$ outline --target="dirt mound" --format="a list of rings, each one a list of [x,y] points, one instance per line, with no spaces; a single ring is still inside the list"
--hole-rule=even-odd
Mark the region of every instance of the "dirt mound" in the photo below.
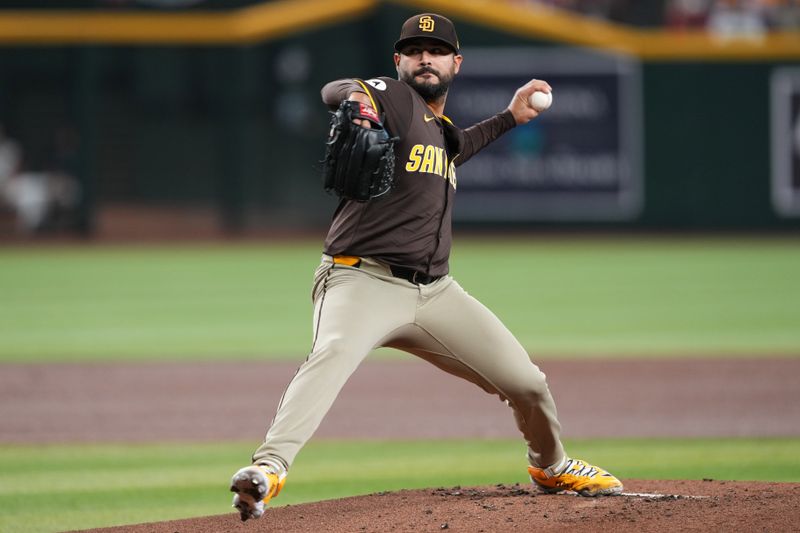
[[[94,530],[121,533],[192,533],[242,531],[319,532],[429,532],[447,530],[467,532],[570,531],[753,531],[800,531],[795,516],[800,504],[800,485],[784,483],[701,481],[655,481],[625,480],[625,496],[592,499],[569,495],[542,495],[527,486],[456,487],[390,492],[305,504],[270,508],[260,520],[243,523],[233,514]]]

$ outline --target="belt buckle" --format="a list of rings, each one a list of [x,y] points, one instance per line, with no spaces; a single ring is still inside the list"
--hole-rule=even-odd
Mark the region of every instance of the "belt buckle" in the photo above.
[[[417,284],[417,276],[419,273],[419,271],[415,270],[414,270],[411,278],[411,282],[415,284]]]

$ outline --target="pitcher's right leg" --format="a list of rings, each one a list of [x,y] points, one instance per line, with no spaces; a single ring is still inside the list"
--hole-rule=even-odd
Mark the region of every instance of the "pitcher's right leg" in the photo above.
[[[314,339],[311,352],[287,387],[263,443],[253,455],[253,464],[262,466],[279,480],[283,478],[300,450],[316,430],[346,382],[364,358],[386,334],[413,319],[416,306],[416,291],[400,284],[385,280],[357,269],[323,264],[315,278]],[[237,493],[233,504],[239,509],[243,519],[256,518],[263,512],[263,503],[249,505],[244,495],[260,490],[246,485],[232,483],[232,490]],[[273,497],[280,488],[274,491],[269,486],[266,493]]]

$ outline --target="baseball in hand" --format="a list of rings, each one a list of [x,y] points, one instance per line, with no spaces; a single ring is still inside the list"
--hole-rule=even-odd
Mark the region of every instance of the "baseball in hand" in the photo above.
[[[537,111],[541,112],[547,109],[551,106],[552,102],[552,93],[547,93],[539,91],[536,91],[529,96],[528,101],[529,106]]]

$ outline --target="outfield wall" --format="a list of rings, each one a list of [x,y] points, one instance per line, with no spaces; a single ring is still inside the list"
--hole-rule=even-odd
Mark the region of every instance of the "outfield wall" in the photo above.
[[[23,144],[29,169],[61,168],[77,176],[84,186],[83,207],[76,227],[90,234],[95,228],[97,210],[109,205],[210,206],[219,214],[219,223],[231,230],[324,226],[336,202],[321,191],[317,170],[328,120],[317,91],[326,81],[340,77],[392,74],[391,50],[399,22],[420,8],[383,2],[363,12],[354,4],[352,15],[288,33],[252,37],[245,43],[112,43],[4,41],[0,50],[0,123]],[[510,224],[527,227],[553,227],[700,230],[730,229],[769,230],[800,229],[800,173],[795,166],[800,142],[795,141],[800,104],[793,94],[792,70],[800,67],[800,37],[769,54],[674,54],[603,50],[604,61],[624,62],[633,79],[625,78],[625,93],[610,89],[612,112],[626,112],[612,133],[626,136],[628,149],[613,165],[610,178],[590,186],[582,179],[523,187],[501,184],[514,198],[530,197],[512,218],[460,215],[462,224]],[[551,57],[565,45],[527,35],[525,27],[503,27],[504,21],[482,21],[466,12],[456,18],[467,64],[473,49],[489,55],[494,48],[515,48],[532,56]],[[548,145],[558,154],[619,148],[580,143],[588,128],[562,123],[557,136],[544,117],[541,124],[515,134],[510,157]],[[550,201],[554,198],[604,197],[611,209],[596,215],[585,203]],[[634,201],[617,210],[614,192],[625,184],[635,183]],[[775,79],[784,80],[781,90],[770,84]],[[569,82],[580,87],[580,75]],[[613,122],[601,116],[597,124]]]

